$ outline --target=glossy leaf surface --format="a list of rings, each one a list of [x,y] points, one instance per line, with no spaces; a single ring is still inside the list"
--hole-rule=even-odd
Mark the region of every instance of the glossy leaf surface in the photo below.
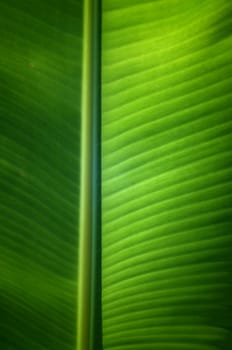
[[[1,0],[0,5],[0,29],[1,33],[0,52],[0,122],[1,139],[0,194],[1,201],[0,216],[0,259],[0,349],[5,350],[57,350],[76,349],[77,277],[78,225],[79,199],[79,142],[80,108],[82,45],[82,8],[81,1],[63,1],[45,0],[35,1]]]
[[[228,350],[232,349],[231,286],[232,172],[231,165],[232,127],[231,114],[232,74],[231,4],[229,0],[142,0],[102,0],[102,13],[98,13],[96,2],[88,0],[84,18],[82,0],[23,0],[0,0],[0,207],[0,348],[4,350],[91,350],[101,350],[101,315],[91,314],[93,306],[99,314],[102,301],[103,341],[103,350]],[[97,158],[100,148],[93,152],[91,134],[96,138],[100,135],[91,132],[100,126],[98,117],[91,122],[92,116],[99,113],[102,102],[102,230],[98,229],[101,220],[92,213],[100,214],[99,181]],[[91,88],[90,81],[98,81],[99,70],[95,65],[102,55],[102,86]],[[102,53],[98,52],[100,46],[96,35],[102,14]],[[93,293],[100,285],[97,281],[102,274],[102,300]],[[95,258],[102,256],[102,272],[95,264]],[[92,251],[102,239],[102,251]],[[80,183],[86,185],[80,202]],[[78,267],[78,256],[82,256],[83,268]],[[83,250],[79,244],[80,227],[82,234]],[[87,300],[79,308],[77,300]],[[83,322],[76,327],[79,314]],[[84,48],[84,70],[82,63],[82,48]],[[83,37],[83,20],[87,36]],[[102,100],[97,101],[102,87]],[[82,290],[83,299],[76,294]],[[80,126],[89,125],[91,131]],[[79,211],[84,225],[79,222]],[[80,164],[83,176],[80,182]]]
[[[231,187],[232,104],[231,100],[232,74],[231,1],[190,1],[170,0],[159,1],[103,0],[103,119],[102,123],[103,141],[103,224],[102,228],[103,284],[103,330],[104,350],[155,350],[228,350],[232,348],[231,331],[231,206]]]

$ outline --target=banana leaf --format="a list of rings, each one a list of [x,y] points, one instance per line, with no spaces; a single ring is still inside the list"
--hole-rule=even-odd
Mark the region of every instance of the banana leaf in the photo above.
[[[1,133],[0,200],[0,330],[0,349],[5,350],[60,350],[76,349],[77,281],[77,266],[79,226],[80,120],[80,106],[82,59],[82,29],[83,15],[82,2],[78,0],[57,1],[53,0],[25,1],[12,0],[6,1],[0,0],[0,129]]]
[[[102,269],[103,346],[104,350],[213,350],[232,349],[232,306],[231,302],[232,282],[231,257],[232,235],[232,152],[232,103],[232,36],[232,5],[230,1],[202,0],[165,0],[161,1],[103,0],[102,69]]]
[[[0,349],[7,350],[192,350],[232,350],[232,268],[231,264],[232,224],[232,159],[232,122],[231,118],[232,72],[231,4],[229,0],[102,0],[101,9],[95,0],[7,0],[0,0],[0,203]]]

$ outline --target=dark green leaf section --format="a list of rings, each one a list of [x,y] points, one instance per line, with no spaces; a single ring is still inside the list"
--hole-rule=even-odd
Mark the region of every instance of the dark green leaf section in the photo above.
[[[103,178],[102,251],[103,341],[105,350],[230,350],[232,346],[231,270],[232,242],[232,149],[232,60],[232,6],[231,1],[203,0],[165,0],[161,1],[103,0],[103,69],[102,174]]]
[[[80,105],[82,46],[82,7],[81,0],[40,0],[36,1],[0,0],[0,133],[0,298],[0,349],[5,350],[63,350],[76,349],[77,273],[79,191]]]

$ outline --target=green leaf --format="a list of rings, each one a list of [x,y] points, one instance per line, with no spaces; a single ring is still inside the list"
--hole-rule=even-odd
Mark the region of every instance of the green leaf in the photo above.
[[[4,350],[100,350],[103,331],[103,350],[230,350],[232,346],[231,269],[232,187],[231,150],[232,141],[231,102],[232,75],[231,14],[232,6],[229,0],[132,0],[102,0],[102,11],[98,10],[101,1],[89,0],[7,0],[0,0],[0,131],[0,328],[0,348]],[[102,52],[100,52],[99,33],[102,14]],[[100,98],[102,88],[102,120],[100,133]],[[102,87],[98,82],[102,68]],[[98,138],[102,131],[102,146]],[[102,185],[102,204],[99,194]],[[99,170],[102,166],[102,183]]]
[[[0,254],[1,258],[0,273],[0,348],[4,350],[45,350],[76,349],[77,277],[78,228],[79,196],[80,121],[81,68],[82,64],[82,1],[28,0],[1,0],[0,5],[0,29],[1,33],[0,54],[0,139],[0,200]]]
[[[231,290],[231,223],[232,184],[231,153],[232,139],[231,102],[232,74],[231,2],[211,0],[197,1],[164,0],[158,1],[103,0],[103,60],[102,77],[103,81],[102,160],[103,176],[102,239],[102,265],[103,341],[105,350],[147,349],[154,350],[230,350],[232,345]]]

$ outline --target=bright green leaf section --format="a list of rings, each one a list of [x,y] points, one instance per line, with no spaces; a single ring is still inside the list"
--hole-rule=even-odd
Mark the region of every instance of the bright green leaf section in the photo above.
[[[102,147],[103,191],[102,237],[103,291],[103,338],[105,350],[230,350],[232,346],[231,270],[232,222],[232,118],[232,36],[232,5],[230,0],[190,0],[186,1],[176,0],[103,0],[103,65],[102,72],[103,88]]]
[[[79,150],[81,70],[82,53],[82,5],[80,0],[32,0],[0,0],[0,30],[1,34],[0,51],[0,215],[0,346],[2,350],[65,350],[76,349],[77,277],[78,225],[79,201]]]

